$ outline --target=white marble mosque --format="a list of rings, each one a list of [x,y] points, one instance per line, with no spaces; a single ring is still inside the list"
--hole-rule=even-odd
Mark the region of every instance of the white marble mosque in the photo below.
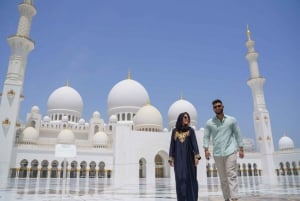
[[[38,106],[34,105],[28,112],[25,123],[21,124],[18,118],[24,80],[25,69],[29,53],[34,49],[34,43],[29,36],[32,18],[37,12],[32,0],[26,0],[19,5],[20,20],[16,34],[7,38],[12,51],[9,61],[8,69],[1,95],[0,116],[0,179],[0,200],[120,200],[176,200],[173,169],[167,163],[171,130],[175,125],[177,117],[180,112],[187,111],[191,116],[191,124],[195,128],[198,144],[202,145],[203,128],[198,128],[197,121],[197,111],[192,103],[182,98],[174,102],[168,109],[168,128],[163,128],[163,118],[159,110],[154,106],[150,104],[150,96],[142,83],[132,79],[129,73],[127,78],[116,83],[111,89],[107,97],[107,109],[109,116],[109,121],[105,122],[99,111],[95,111],[89,119],[82,119],[83,101],[80,95],[69,83],[54,90],[48,98],[46,114],[41,114]],[[247,200],[300,200],[300,149],[295,148],[292,139],[284,135],[278,142],[279,150],[274,150],[274,146],[269,115],[265,102],[263,87],[265,79],[260,75],[257,60],[258,54],[254,49],[254,45],[249,28],[247,26],[246,58],[249,63],[250,78],[247,82],[252,92],[254,106],[253,119],[256,134],[255,139],[244,139],[246,155],[245,159],[238,159],[238,168],[241,198]],[[199,200],[222,200],[219,184],[217,171],[213,159],[203,162],[198,166]],[[203,151],[200,147],[200,154],[203,155]]]

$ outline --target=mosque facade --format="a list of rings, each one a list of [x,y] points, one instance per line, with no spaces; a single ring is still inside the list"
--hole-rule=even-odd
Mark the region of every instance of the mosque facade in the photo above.
[[[7,38],[13,53],[9,59],[8,70],[1,95],[0,116],[1,120],[0,139],[0,173],[1,177],[22,178],[99,178],[111,179],[118,184],[138,183],[140,178],[144,178],[148,183],[154,183],[156,178],[163,178],[168,177],[175,181],[173,169],[168,164],[168,154],[171,135],[171,131],[175,126],[178,114],[182,112],[188,112],[191,117],[191,126],[195,129],[201,156],[205,155],[202,148],[204,129],[197,126],[197,111],[193,104],[187,100],[180,98],[171,105],[168,110],[168,128],[163,128],[163,118],[159,110],[154,106],[150,104],[150,97],[147,91],[141,83],[131,78],[129,73],[127,78],[116,83],[111,89],[107,97],[107,108],[109,119],[106,123],[99,111],[95,111],[89,119],[82,119],[83,103],[81,95],[67,83],[66,85],[54,90],[48,98],[46,114],[41,114],[38,106],[33,106],[27,114],[25,123],[21,124],[18,118],[23,85],[24,76],[28,54],[34,49],[34,44],[29,36],[32,17],[37,13],[32,0],[25,0],[19,7],[20,17],[18,29],[15,35]],[[300,150],[295,148],[292,139],[284,135],[278,142],[279,150],[274,150],[274,145],[269,115],[264,98],[263,86],[265,79],[260,75],[257,60],[258,54],[254,49],[254,42],[251,38],[251,32],[247,27],[247,37],[246,46],[248,50],[246,57],[249,63],[250,77],[247,83],[251,89],[252,93],[254,106],[253,119],[256,134],[254,139],[244,139],[245,159],[238,159],[238,173],[241,178],[258,177],[268,177],[267,182],[275,183],[277,177],[285,175],[300,175]],[[206,162],[204,158],[198,168],[198,180],[201,185],[206,185],[209,179],[218,175],[213,158]]]

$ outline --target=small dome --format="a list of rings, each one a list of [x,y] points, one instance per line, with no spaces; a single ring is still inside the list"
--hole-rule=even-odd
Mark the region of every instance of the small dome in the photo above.
[[[59,134],[57,138],[57,142],[61,144],[73,144],[75,140],[75,137],[73,132],[69,129],[65,129],[63,130],[59,133]]]
[[[99,112],[97,111],[96,110],[93,114],[93,118],[100,118],[101,116]]]
[[[48,112],[56,111],[58,110],[62,110],[68,112],[72,111],[81,114],[83,109],[83,103],[82,99],[80,95],[76,90],[71,87],[67,86],[65,86],[57,89],[49,96],[47,104],[48,110]]]
[[[170,107],[168,111],[168,115],[169,125],[170,128],[174,128],[176,124],[177,119],[180,113],[184,112],[188,112],[190,116],[191,120],[191,126],[193,126],[197,127],[197,111],[195,107],[188,101],[183,99],[179,99],[179,100],[173,103]]]
[[[28,127],[24,129],[23,132],[23,142],[32,144],[36,143],[37,140],[39,135],[36,129],[32,127]]]
[[[31,113],[35,113],[39,114],[40,112],[40,110],[38,106],[33,106],[31,109]]]
[[[293,140],[289,137],[285,135],[282,137],[281,137],[278,144],[279,150],[289,150],[294,149],[294,144]]]
[[[138,82],[134,80],[130,79],[126,79],[119,82],[113,87],[109,93],[107,101],[108,108],[108,112],[109,116],[122,112],[132,112],[134,113],[143,106],[150,102],[149,96],[145,88]]]
[[[136,130],[144,130],[148,129],[148,131],[154,129],[154,131],[161,131],[163,128],[163,119],[161,114],[158,109],[153,106],[149,104],[146,105],[140,109],[139,109],[134,118],[135,131]]]
[[[111,115],[109,119],[109,122],[112,123],[117,123],[117,116],[115,115]]]
[[[49,121],[50,123],[50,119],[51,120],[49,116],[44,116],[43,121],[48,123]]]
[[[84,125],[85,124],[85,120],[81,118],[79,121],[80,126],[81,125]]]
[[[96,133],[93,138],[93,142],[94,146],[106,146],[108,143],[108,139],[109,141],[107,134],[101,131],[100,131]]]

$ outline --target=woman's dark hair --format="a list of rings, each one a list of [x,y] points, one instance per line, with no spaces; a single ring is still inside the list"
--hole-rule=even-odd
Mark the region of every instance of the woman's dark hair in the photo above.
[[[180,131],[181,131],[188,126],[190,125],[182,125],[183,119],[185,114],[186,115],[188,116],[189,123],[190,121],[190,117],[189,113],[185,112],[181,113],[180,113],[177,119],[176,125],[176,129]]]

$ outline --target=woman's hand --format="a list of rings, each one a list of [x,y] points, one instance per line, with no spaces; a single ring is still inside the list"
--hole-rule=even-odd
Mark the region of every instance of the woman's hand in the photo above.
[[[196,167],[199,163],[199,159],[197,158],[195,158],[195,165]]]

